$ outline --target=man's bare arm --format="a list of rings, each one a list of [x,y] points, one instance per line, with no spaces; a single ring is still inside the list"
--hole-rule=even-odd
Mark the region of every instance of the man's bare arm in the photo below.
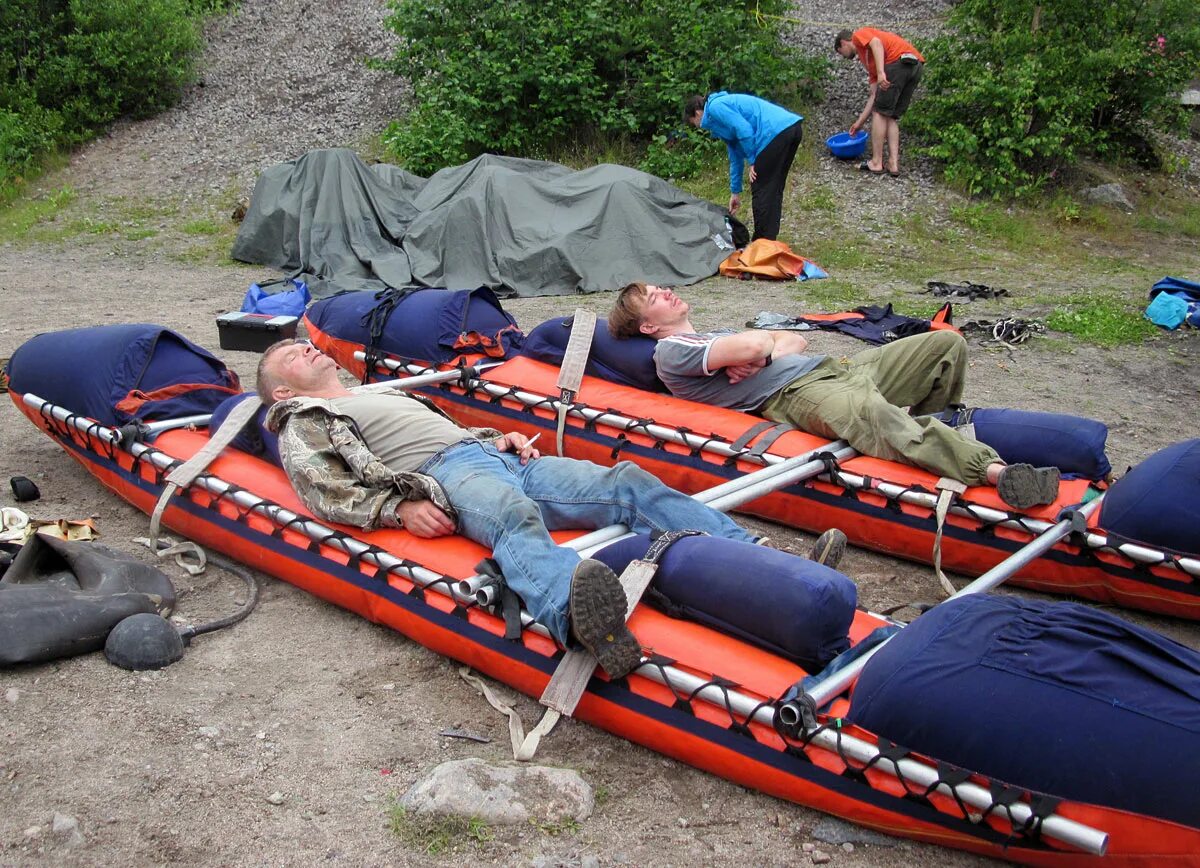
[[[717,338],[709,348],[707,359],[707,367],[709,371],[715,371],[719,369],[743,364],[763,359],[771,355],[776,341],[769,332],[762,330],[751,330]]]

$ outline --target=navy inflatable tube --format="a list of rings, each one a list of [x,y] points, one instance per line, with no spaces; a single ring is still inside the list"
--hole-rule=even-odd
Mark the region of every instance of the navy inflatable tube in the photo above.
[[[648,597],[652,603],[657,599],[668,614],[693,620],[766,648],[811,669],[819,669],[849,647],[848,633],[856,605],[856,586],[844,575],[815,562],[785,552],[741,542],[706,536],[691,536],[676,541],[662,557]],[[613,543],[593,555],[619,574],[631,560],[643,557],[650,543],[649,536],[642,534]]]

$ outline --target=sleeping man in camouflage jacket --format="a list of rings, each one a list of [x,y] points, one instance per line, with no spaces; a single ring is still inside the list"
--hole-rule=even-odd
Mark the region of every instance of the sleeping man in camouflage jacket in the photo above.
[[[596,656],[599,663],[614,678],[638,666],[642,647],[625,625],[626,598],[617,576],[602,563],[555,544],[547,531],[567,528],[590,529],[621,523],[637,532],[688,529],[752,543],[756,539],[723,514],[669,488],[630,462],[606,469],[587,461],[541,456],[522,434],[460,427],[431,404],[397,390],[381,390],[376,386],[348,389],[340,382],[334,361],[305,342],[283,341],[266,350],[258,369],[257,391],[269,409],[267,425],[278,433],[282,464],[301,499],[320,518],[363,528],[402,527],[422,538],[458,533],[491,549],[510,589],[520,596],[530,614],[566,647],[573,637]]]

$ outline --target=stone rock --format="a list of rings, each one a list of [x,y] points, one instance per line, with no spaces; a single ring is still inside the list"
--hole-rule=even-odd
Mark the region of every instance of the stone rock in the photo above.
[[[1118,208],[1126,212],[1134,212],[1134,207],[1122,185],[1111,183],[1085,189],[1080,194],[1081,198],[1088,202],[1104,206]]]
[[[219,728],[216,726],[201,726],[197,729],[197,733],[202,737],[209,738],[216,738],[219,734]]]
[[[77,818],[57,812],[53,816],[51,827],[52,833],[59,838],[66,847],[74,847],[83,844],[85,839],[79,827]]]
[[[8,688],[5,692],[5,700],[11,704],[15,704],[19,701],[20,691],[16,688]]]
[[[594,809],[594,795],[591,787],[575,771],[513,763],[488,763],[480,758],[443,762],[413,785],[400,801],[406,809],[419,813],[477,818],[491,825],[525,824],[532,820],[554,823],[570,819],[582,821],[590,817]]]
[[[816,850],[812,852],[810,857],[813,864],[819,865],[829,863],[832,857],[828,854],[827,854],[822,851]]]
[[[266,797],[266,801],[273,805],[282,805],[285,799],[284,795],[280,791],[275,791]]]
[[[586,855],[580,858],[580,868],[600,868],[600,861],[598,857],[594,855]]]
[[[827,844],[836,845],[842,845],[847,843],[861,845],[896,846],[897,840],[893,838],[834,818],[822,818],[812,830],[812,837]]]

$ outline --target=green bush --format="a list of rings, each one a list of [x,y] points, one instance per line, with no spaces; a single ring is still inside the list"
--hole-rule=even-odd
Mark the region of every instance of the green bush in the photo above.
[[[193,73],[193,60],[200,47],[199,15],[225,5],[219,0],[9,0],[0,6],[0,147],[0,183],[6,186],[35,167],[46,152],[83,141],[120,116],[145,117],[176,102]]]
[[[720,164],[725,154],[725,145],[719,140],[704,134],[689,126],[666,134],[655,134],[647,147],[645,157],[638,167],[643,171],[670,180],[686,179],[694,176],[707,166]]]
[[[1053,4],[1034,0],[963,0],[950,15],[952,32],[928,45],[925,93],[913,106],[913,127],[934,143],[925,149],[944,164],[947,179],[971,192],[995,196],[1024,196],[1039,190],[1059,169],[1074,162],[1083,153],[1113,156],[1143,140],[1147,127],[1181,125],[1185,114],[1177,102],[1181,88],[1200,66],[1200,19],[1195,14],[1195,0],[1057,0]]]
[[[605,0],[391,0],[386,25],[402,38],[394,56],[378,65],[410,80],[417,109],[385,132],[385,143],[410,170],[425,173],[489,152],[543,157],[572,142],[606,136],[648,139],[666,123],[679,127],[682,101],[689,94],[724,89],[779,96],[799,79],[810,80],[825,66],[799,63],[779,39],[775,18],[754,19],[753,8],[778,15],[788,7],[787,0],[724,3],[717,0],[633,0],[615,4]]]

